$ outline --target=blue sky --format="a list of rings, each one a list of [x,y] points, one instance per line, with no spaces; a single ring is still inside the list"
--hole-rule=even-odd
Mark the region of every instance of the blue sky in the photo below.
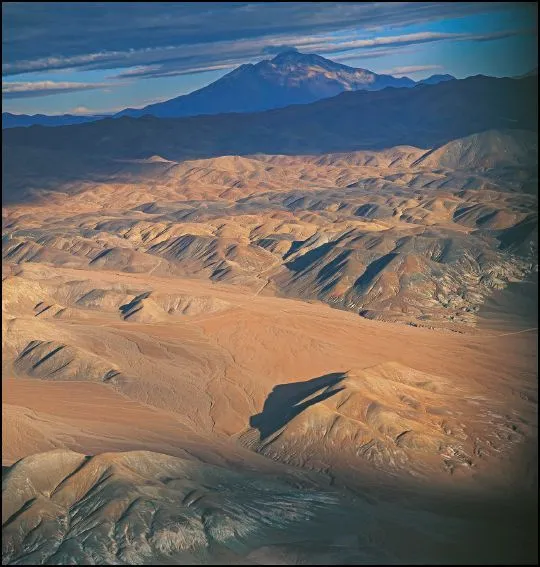
[[[239,65],[271,57],[285,47],[294,47],[304,53],[315,53],[351,66],[418,79],[434,74],[449,73],[459,78],[473,75],[514,76],[526,73],[537,66],[537,9],[534,3],[417,2],[411,3],[236,3],[39,3],[3,2],[3,111],[34,114],[85,113],[113,112],[128,107],[139,107],[190,92],[212,82]]]

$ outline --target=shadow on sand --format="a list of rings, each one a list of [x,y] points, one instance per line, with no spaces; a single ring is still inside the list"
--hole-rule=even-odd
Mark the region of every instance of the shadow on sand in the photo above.
[[[258,429],[262,441],[280,429],[295,417],[307,408],[334,395],[344,388],[332,388],[344,379],[347,374],[340,372],[327,374],[304,382],[298,382],[276,386],[269,395],[265,402],[262,412],[251,417],[250,422],[251,427]]]

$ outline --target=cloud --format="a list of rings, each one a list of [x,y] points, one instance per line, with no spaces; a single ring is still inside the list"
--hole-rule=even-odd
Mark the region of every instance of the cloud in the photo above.
[[[188,66],[186,69],[172,67],[168,69],[165,65],[142,66],[127,70],[111,77],[111,79],[146,78],[160,78],[184,75],[189,74],[195,74],[212,71],[228,69],[232,69],[238,66],[240,62],[234,62],[230,63],[225,63],[195,67]]]
[[[424,24],[443,19],[503,10],[525,10],[512,3],[449,2],[359,3],[352,2],[316,3],[283,2],[279,3],[208,3],[159,2],[147,3],[92,2],[60,3],[33,3],[30,11],[24,3],[3,3],[2,8],[5,29],[10,31],[3,34],[3,74],[9,75],[58,69],[103,69],[163,66],[156,70],[158,75],[185,72],[238,60],[242,63],[274,52],[285,46],[307,51],[330,53],[340,47],[344,49],[361,49],[392,44],[385,38],[353,40],[370,30]],[[425,32],[400,43],[460,39],[451,35]],[[336,38],[336,30],[355,30],[348,47],[344,37]],[[489,41],[489,36],[482,36],[476,41]]]
[[[185,47],[169,46],[159,50],[148,50],[110,54],[108,61],[104,57],[97,63],[99,54],[93,54],[83,66],[87,68],[121,68],[129,64],[129,69],[112,77],[117,79],[132,78],[157,78],[234,68],[248,61],[253,62],[268,58],[268,54],[278,53],[286,49],[294,49],[306,53],[312,52],[327,55],[334,59],[360,57],[378,57],[394,53],[399,49],[401,53],[404,47],[434,42],[449,41],[488,41],[523,33],[523,30],[511,30],[503,32],[484,34],[424,32],[359,39],[350,39],[356,36],[346,35],[338,38],[334,35],[326,35],[291,38],[275,38],[242,42],[222,42],[210,45]],[[73,65],[75,61],[71,59],[65,65]],[[333,58],[333,53],[340,54]],[[348,55],[344,52],[355,52]],[[136,60],[138,65],[132,66]]]
[[[298,51],[298,50],[295,46],[291,45],[270,45],[262,48],[261,53],[271,55],[280,53],[284,51]]]
[[[382,48],[370,50],[352,50],[336,55],[332,55],[331,58],[334,61],[343,61],[354,60],[369,59],[389,56],[390,55],[395,55],[397,50],[399,50],[399,54],[402,55],[413,53],[417,51],[417,49],[413,47],[392,47],[388,48]]]
[[[508,30],[501,32],[481,34],[461,33],[429,32],[420,32],[395,36],[387,36],[338,42],[334,41],[328,43],[322,42],[318,43],[312,42],[309,47],[320,52],[342,51],[357,50],[376,48],[380,46],[390,47],[395,46],[402,46],[445,41],[492,41],[517,35],[521,35],[534,32],[533,28],[529,29]]]
[[[387,48],[444,41],[490,41],[526,33],[532,33],[532,30],[509,30],[501,32],[484,34],[427,32],[359,39],[348,39],[352,36],[339,37],[325,35],[301,37],[282,37],[251,40],[243,42],[224,41],[211,44],[186,46],[180,45],[173,45],[146,49],[90,53],[85,55],[69,57],[50,57],[32,60],[5,63],[2,67],[3,74],[7,76],[25,73],[72,69],[85,70],[131,68],[131,70],[121,73],[118,77],[134,76],[138,77],[167,76],[230,68],[248,61],[260,60],[266,55],[290,49],[327,54],[346,51],[376,49],[382,47]]]
[[[442,65],[413,65],[407,66],[395,67],[387,70],[381,71],[381,74],[398,75],[414,74],[425,71],[437,70],[442,69]]]
[[[112,86],[108,83],[86,83],[66,82],[40,81],[38,82],[4,82],[2,86],[2,97],[6,99],[22,98],[39,97],[72,92],[104,88]]]

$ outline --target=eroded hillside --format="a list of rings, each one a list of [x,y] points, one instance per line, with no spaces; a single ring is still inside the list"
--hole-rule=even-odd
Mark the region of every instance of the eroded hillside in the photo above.
[[[201,278],[247,286],[259,293],[313,299],[375,319],[458,329],[460,325],[475,325],[475,314],[486,297],[509,282],[522,280],[535,266],[537,234],[535,149],[535,135],[526,131],[481,133],[429,151],[404,146],[384,151],[300,157],[278,156],[226,157],[178,163],[158,158],[121,163],[118,179],[129,176],[132,180],[115,182],[114,176],[106,183],[68,184],[42,196],[46,211],[39,205],[29,204],[8,208],[4,217],[3,259],[11,266],[31,262],[50,265]],[[137,316],[159,317],[160,308],[141,298]]]
[[[94,564],[213,562],[230,564],[382,562],[433,562],[443,554],[452,561],[518,561],[531,556],[537,431],[536,322],[527,290],[535,287],[537,263],[537,166],[532,133],[492,130],[430,149],[401,146],[384,150],[335,154],[226,156],[178,162],[158,155],[117,161],[107,180],[76,181],[49,177],[3,209],[3,350],[4,562],[11,564],[85,561]]]

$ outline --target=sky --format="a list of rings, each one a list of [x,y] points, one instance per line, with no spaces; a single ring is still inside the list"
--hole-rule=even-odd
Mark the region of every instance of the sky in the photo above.
[[[104,2],[2,2],[2,111],[31,114],[86,114],[115,112],[127,107],[136,108],[191,92],[212,82],[244,63],[254,63],[266,59],[287,48],[295,48],[303,53],[315,53],[350,66],[419,80],[434,74],[448,73],[460,78],[480,74],[495,76],[519,76],[537,67],[537,3],[489,2],[262,2],[254,3],[232,2],[207,3],[201,2]]]

